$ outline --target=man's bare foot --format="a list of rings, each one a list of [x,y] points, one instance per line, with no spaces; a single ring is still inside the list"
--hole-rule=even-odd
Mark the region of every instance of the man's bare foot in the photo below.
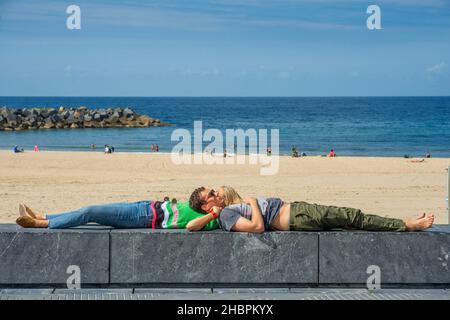
[[[19,216],[21,217],[28,216],[27,212],[26,211],[25,206],[23,204],[19,204]]]
[[[431,227],[433,225],[435,216],[433,215],[435,214],[430,214],[426,215],[425,213],[416,219],[409,219],[405,221],[406,229],[408,231],[417,231],[424,230]]]
[[[47,228],[48,226],[48,220],[41,220],[33,219],[32,217],[28,216],[20,216],[20,217],[16,219],[16,223],[22,227],[25,228]]]
[[[46,216],[42,214],[40,214],[34,211],[30,208],[24,204],[21,205],[25,208],[26,213],[31,217],[35,219],[42,220],[46,220]]]

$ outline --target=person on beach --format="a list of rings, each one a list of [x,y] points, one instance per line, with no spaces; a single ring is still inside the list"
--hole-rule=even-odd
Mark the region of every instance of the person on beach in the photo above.
[[[16,144],[13,148],[13,153],[23,153],[24,151],[24,149],[23,148],[19,148]]]
[[[331,149],[328,155],[328,157],[336,157],[336,155],[334,151],[334,149]]]
[[[115,203],[111,204],[87,206],[70,212],[50,215],[38,213],[27,206],[23,204],[19,204],[19,216],[16,221],[17,224],[25,228],[36,228],[65,229],[85,225],[89,223],[95,223],[116,228],[141,228],[164,229],[182,229],[192,222],[201,229],[206,230],[212,230],[218,228],[215,214],[205,214],[197,212],[191,209],[188,202],[183,202],[177,203],[175,200],[171,201],[166,197],[165,201],[141,201],[130,203]]]
[[[289,231],[317,231],[333,229],[348,229],[374,231],[419,231],[431,227],[434,222],[434,214],[424,214],[417,218],[403,220],[366,214],[357,209],[345,207],[327,206],[298,201],[290,203],[277,198],[242,198],[233,188],[224,186],[217,191],[203,187],[196,188],[191,195],[189,203],[191,208],[199,212],[208,212],[214,209],[214,214],[218,216],[219,225],[223,230],[230,231],[248,232],[259,233],[270,230]],[[192,221],[187,230],[194,231],[201,230],[201,226]]]

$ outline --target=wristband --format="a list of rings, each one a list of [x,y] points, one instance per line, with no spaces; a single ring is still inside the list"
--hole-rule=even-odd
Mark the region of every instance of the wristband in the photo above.
[[[212,214],[213,218],[216,219],[218,218],[218,215],[213,211],[215,210],[211,209],[210,208],[209,213]]]

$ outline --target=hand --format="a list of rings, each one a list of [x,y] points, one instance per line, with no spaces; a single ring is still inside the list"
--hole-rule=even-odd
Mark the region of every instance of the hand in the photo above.
[[[220,214],[223,208],[222,207],[214,206],[210,209],[217,215],[221,215]]]

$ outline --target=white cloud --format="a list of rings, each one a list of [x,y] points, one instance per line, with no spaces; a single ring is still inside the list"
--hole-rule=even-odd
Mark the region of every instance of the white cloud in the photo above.
[[[442,62],[437,64],[436,64],[430,67],[426,68],[426,72],[428,73],[435,74],[441,73],[446,67],[446,63]]]
[[[64,67],[64,77],[67,78],[71,78],[72,76],[72,66],[70,65],[68,65]]]

